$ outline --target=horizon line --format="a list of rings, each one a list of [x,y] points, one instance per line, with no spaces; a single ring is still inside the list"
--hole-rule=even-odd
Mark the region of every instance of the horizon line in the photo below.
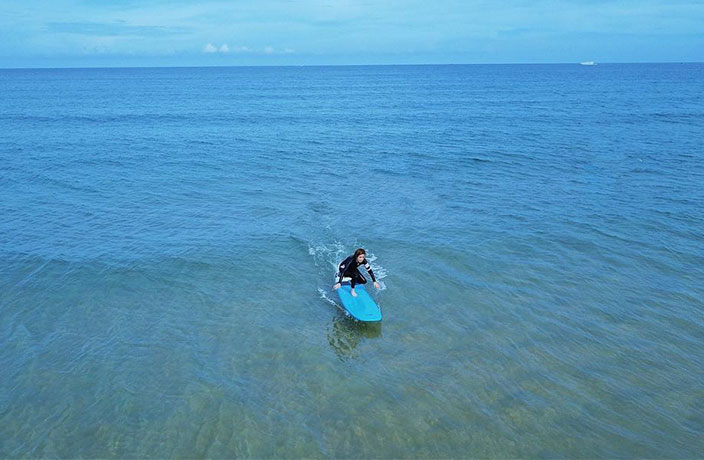
[[[129,66],[95,66],[89,65],[85,66],[29,67],[4,67],[0,66],[0,70],[55,70],[108,69],[170,69],[193,68],[270,68],[293,67],[366,67],[431,66],[491,66],[528,65],[581,65],[582,61],[570,61],[568,62],[529,62],[485,63],[410,63],[376,64],[280,64],[247,64],[239,65],[235,64],[227,65],[163,65],[145,66],[141,65]],[[704,64],[704,61],[654,61],[598,62],[594,61],[596,66],[605,65],[669,64]]]

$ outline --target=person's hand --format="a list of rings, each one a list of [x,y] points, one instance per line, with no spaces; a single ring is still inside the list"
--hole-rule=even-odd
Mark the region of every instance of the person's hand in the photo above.
[[[354,289],[350,289],[352,290],[350,292],[353,297],[357,297],[357,294]]]
[[[333,287],[334,290],[336,290],[340,288],[341,287],[341,283],[336,283]]]
[[[380,286],[378,282],[374,282],[374,286],[378,291],[380,288]]]

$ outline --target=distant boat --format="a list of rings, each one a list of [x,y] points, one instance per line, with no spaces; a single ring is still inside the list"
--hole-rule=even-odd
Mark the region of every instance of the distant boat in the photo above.
[[[597,65],[596,62],[592,61],[583,61],[585,62],[580,62],[580,65],[587,66],[593,66]]]

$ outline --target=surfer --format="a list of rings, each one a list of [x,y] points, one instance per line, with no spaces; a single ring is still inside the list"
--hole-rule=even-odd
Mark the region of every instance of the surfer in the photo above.
[[[358,269],[359,265],[364,267],[371,277],[375,288],[380,289],[379,283],[377,281],[369,263],[367,262],[365,257],[366,253],[364,249],[360,248],[355,250],[353,255],[346,258],[338,267],[337,282],[332,288],[336,290],[340,288],[342,282],[348,280],[349,278],[351,287],[350,292],[352,296],[356,297],[357,295],[354,289],[356,284],[366,284],[367,282],[366,278],[362,275]]]

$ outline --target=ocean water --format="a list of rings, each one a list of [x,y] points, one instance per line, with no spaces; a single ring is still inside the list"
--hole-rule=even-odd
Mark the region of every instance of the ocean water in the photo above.
[[[572,65],[0,70],[0,414],[0,457],[125,457],[447,458],[702,457],[704,442],[704,64],[615,65]],[[370,289],[385,314],[381,324],[359,324],[346,317],[332,288],[335,265],[358,246],[365,247],[383,289]]]

